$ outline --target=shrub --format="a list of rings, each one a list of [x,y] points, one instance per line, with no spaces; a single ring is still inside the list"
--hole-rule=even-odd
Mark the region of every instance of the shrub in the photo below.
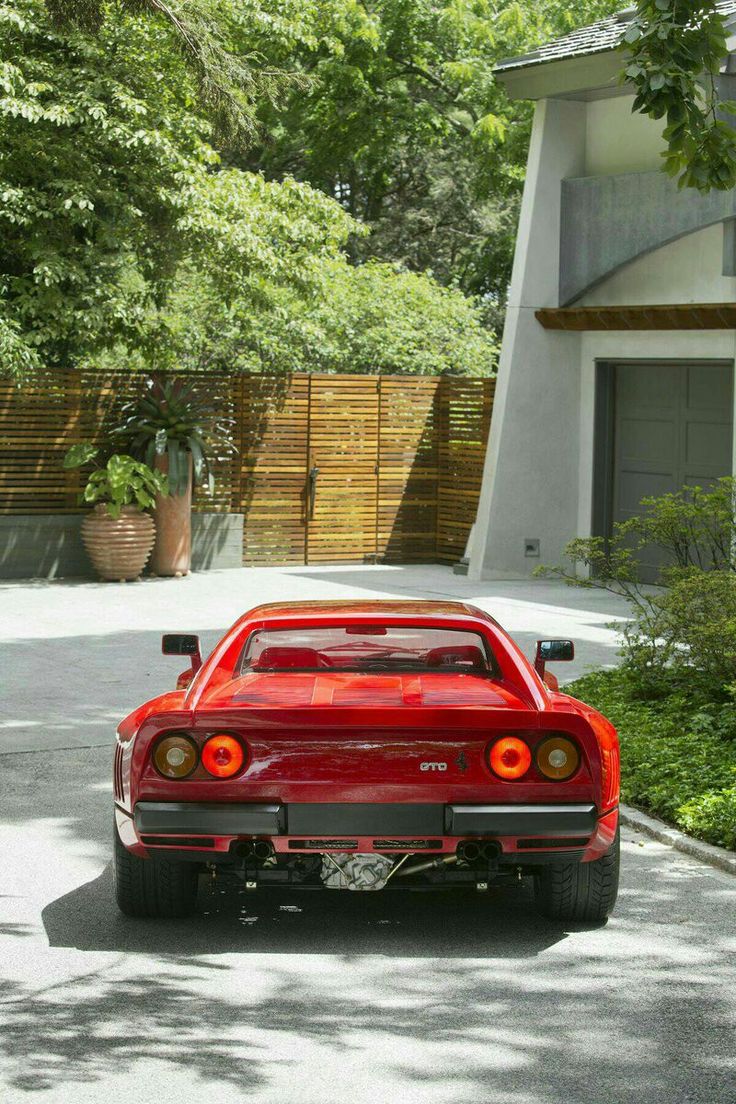
[[[710,792],[685,804],[680,810],[679,823],[689,833],[711,843],[724,846],[736,850],[736,786],[717,792]]]
[[[602,711],[618,729],[621,743],[622,781],[622,798],[711,843],[736,849],[736,705],[732,699],[718,703],[710,700],[699,687],[671,675],[666,696],[642,699],[640,684],[626,667],[614,671],[600,672],[586,676],[570,686],[569,691]]]
[[[540,573],[560,576],[575,585],[605,589],[627,597],[632,606],[633,619],[622,630],[624,660],[643,691],[650,694],[666,692],[671,675],[683,671],[709,689],[714,696],[723,697],[729,684],[736,680],[736,549],[734,545],[736,480],[727,476],[708,490],[693,486],[678,493],[642,500],[642,514],[616,526],[610,540],[591,538],[572,540],[565,551],[573,567],[540,568]],[[642,586],[638,580],[638,564],[641,557],[661,559],[657,588]]]

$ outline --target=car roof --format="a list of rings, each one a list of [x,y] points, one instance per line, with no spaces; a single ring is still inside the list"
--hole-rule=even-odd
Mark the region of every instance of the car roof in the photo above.
[[[490,621],[489,615],[461,601],[374,599],[346,599],[326,601],[303,601],[288,603],[271,603],[255,607],[245,615],[248,621],[266,621],[271,622],[283,619],[292,620],[301,616],[306,620],[338,617],[342,615],[361,617],[418,617],[432,619],[482,618]]]

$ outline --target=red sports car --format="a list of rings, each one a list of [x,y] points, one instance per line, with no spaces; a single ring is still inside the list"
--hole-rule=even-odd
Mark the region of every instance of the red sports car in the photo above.
[[[114,762],[115,876],[118,907],[131,916],[182,916],[194,910],[200,874],[258,892],[272,886],[364,890],[424,888],[487,890],[491,883],[530,876],[541,912],[554,919],[604,920],[615,905],[619,864],[619,751],[615,728],[595,710],[560,691],[545,662],[573,658],[572,641],[540,640],[533,666],[491,616],[463,603],[419,601],[343,601],[259,606],[237,621],[203,664],[196,635],[164,635],[163,652],[191,657],[191,669],[179,676],[177,688],[142,705],[119,725]]]

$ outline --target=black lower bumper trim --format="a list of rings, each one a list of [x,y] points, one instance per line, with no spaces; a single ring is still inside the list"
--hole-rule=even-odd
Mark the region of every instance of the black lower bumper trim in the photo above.
[[[312,837],[322,835],[337,836],[398,836],[402,835],[424,837],[443,835],[444,806],[439,804],[346,803],[294,803],[287,806],[288,834]]]
[[[189,836],[198,835],[284,835],[285,827],[284,807],[279,804],[167,802],[140,802],[135,806],[134,821],[138,835],[153,835],[180,834]]]
[[[592,835],[598,818],[593,804],[559,805],[466,805],[367,803],[294,803],[289,805],[254,803],[140,802],[135,806],[134,819],[138,835],[228,836],[249,835],[346,838],[370,836],[386,839],[402,836],[423,839],[451,836],[520,836],[537,840],[545,836],[578,838]]]
[[[569,835],[579,837],[592,834],[595,829],[597,820],[596,807],[591,804],[569,805],[452,805],[447,807],[447,834],[454,836],[477,835],[539,837],[547,834],[557,837]]]

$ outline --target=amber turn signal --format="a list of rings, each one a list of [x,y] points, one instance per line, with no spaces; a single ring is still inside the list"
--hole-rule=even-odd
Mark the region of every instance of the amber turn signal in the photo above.
[[[206,770],[212,775],[219,778],[228,778],[236,774],[242,767],[245,757],[242,745],[236,738],[228,734],[216,734],[207,740],[202,749],[202,763]]]
[[[562,781],[571,777],[578,769],[580,762],[580,753],[573,741],[563,736],[553,736],[542,741],[537,748],[535,757],[537,768],[543,776],[551,780]]]
[[[521,738],[508,736],[500,738],[492,745],[489,755],[489,760],[491,768],[496,775],[505,780],[513,780],[521,778],[527,771],[531,764],[531,753],[527,744]]]
[[[197,747],[190,738],[182,734],[175,734],[166,737],[157,744],[153,756],[154,765],[160,774],[167,778],[181,779],[187,777],[196,768],[198,757]]]

